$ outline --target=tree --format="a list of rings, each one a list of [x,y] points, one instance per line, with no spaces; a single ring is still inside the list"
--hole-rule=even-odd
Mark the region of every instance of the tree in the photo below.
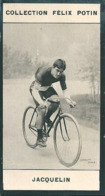
[[[96,95],[100,93],[99,91],[100,77],[100,63],[99,52],[99,48],[95,47],[94,44],[92,46],[91,44],[90,51],[89,50],[87,54],[86,52],[86,57],[85,62],[82,62],[81,64],[81,68],[79,70],[79,77],[83,80],[84,80],[88,81],[90,86],[91,92],[92,97],[94,102],[96,101]]]
[[[40,66],[43,66],[48,65],[49,67],[49,64],[45,62],[40,62],[39,59],[39,51],[37,50],[35,57],[34,63],[33,61],[32,63],[32,58],[30,56],[28,52],[22,53],[21,55],[20,51],[16,50],[14,51],[13,52],[11,48],[6,46],[7,45],[4,45],[3,52],[3,70],[4,78],[8,79],[11,78],[16,78],[27,77],[34,74],[36,69]]]
[[[32,74],[33,65],[31,59],[31,58],[28,53],[29,52],[27,52],[23,54],[21,54],[18,50],[14,51],[13,52],[9,46],[8,48],[5,44],[3,47],[3,70],[4,78],[18,78],[25,77]]]

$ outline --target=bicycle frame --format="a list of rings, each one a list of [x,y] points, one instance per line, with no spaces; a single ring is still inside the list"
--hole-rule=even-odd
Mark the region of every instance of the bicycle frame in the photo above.
[[[51,125],[46,132],[47,137],[48,136],[55,122],[59,116],[61,112],[61,109],[59,108],[57,113]],[[35,131],[38,131],[34,129],[36,128],[34,127],[32,127],[31,124],[32,121],[35,113],[37,109],[37,107],[35,107],[34,111],[31,118],[29,125],[29,129],[30,128]],[[44,127],[46,131],[46,127],[44,123]]]
[[[30,92],[36,106],[34,110],[33,114],[30,121],[29,126],[32,130],[36,131],[34,127],[31,126],[31,123],[34,115],[36,111],[38,106],[39,106],[39,104],[34,97],[32,93],[32,89],[30,89]],[[56,115],[53,121],[51,126],[49,128],[46,134],[49,135],[50,132],[55,122],[59,116],[60,112],[61,112],[61,108],[59,107],[58,113]],[[45,123],[44,125],[45,130],[46,128]]]
[[[45,122],[44,124],[44,128],[46,132],[46,135],[49,136],[49,134],[54,124],[58,117],[60,117],[60,115],[62,112],[61,108],[60,106],[57,113],[51,125],[48,129],[47,131],[46,129]],[[30,88],[30,92],[31,94],[33,99],[36,106],[35,108],[32,116],[29,124],[29,128],[30,128],[35,131],[38,131],[36,130],[35,129],[35,128],[31,126],[31,123],[34,115],[36,111],[38,106],[39,106],[39,104],[35,99],[32,93],[32,91]],[[65,119],[63,119],[66,132],[68,140],[70,140],[67,130],[66,123],[65,124]],[[60,121],[61,132],[63,140],[66,141],[63,135],[62,126],[61,127],[61,123]],[[59,106],[61,105],[60,104],[59,102]]]
[[[60,115],[61,111],[61,108],[59,108],[58,112],[55,117],[52,123],[47,132],[47,134],[48,136],[55,122]]]
[[[36,131],[34,127],[31,126],[31,123],[33,119],[34,115],[36,111],[37,107],[36,108],[35,106],[34,111],[31,118],[29,125],[29,129],[30,128],[35,131]]]

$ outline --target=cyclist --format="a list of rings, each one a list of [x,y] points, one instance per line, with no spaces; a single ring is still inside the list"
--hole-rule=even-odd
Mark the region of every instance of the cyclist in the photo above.
[[[59,81],[65,98],[67,98],[68,96],[67,90],[66,79],[65,74],[63,73],[66,68],[66,63],[65,61],[61,59],[57,59],[54,63],[52,67],[48,67],[44,66],[38,68],[35,74],[35,79],[32,83],[30,87],[30,91],[35,99],[36,104],[38,104],[37,111],[37,116],[36,123],[38,132],[37,145],[44,147],[46,147],[46,143],[43,139],[42,128],[44,124],[44,122],[47,122],[48,126],[50,126],[52,122],[50,119],[51,115],[55,112],[58,107],[59,103],[57,102],[48,102],[47,99],[50,98],[54,98],[58,99],[59,98],[57,93],[53,87],[52,88],[52,83],[58,82]],[[74,107],[76,103],[70,98],[70,95],[69,98],[72,105]]]

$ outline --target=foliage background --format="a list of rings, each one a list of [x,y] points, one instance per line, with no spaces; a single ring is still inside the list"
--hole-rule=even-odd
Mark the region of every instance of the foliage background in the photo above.
[[[51,66],[56,59],[60,58],[65,59],[67,65],[66,74],[67,81],[69,85],[69,90],[71,87],[71,83],[74,87],[73,81],[78,83],[76,87],[78,91],[78,95],[75,94],[74,98],[78,104],[77,109],[73,113],[79,120],[84,122],[94,128],[98,127],[99,123],[100,91],[100,25],[98,24],[43,24],[9,24],[4,24],[3,27],[3,73],[4,79],[8,80],[13,79],[24,79],[32,77],[39,66],[44,66],[46,65]],[[81,80],[81,87],[82,88],[78,89],[78,84]],[[88,86],[85,86],[85,82],[87,82]]]

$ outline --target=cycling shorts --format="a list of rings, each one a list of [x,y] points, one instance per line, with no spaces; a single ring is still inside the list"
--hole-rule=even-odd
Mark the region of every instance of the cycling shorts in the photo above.
[[[49,87],[46,91],[39,91],[39,93],[40,97],[44,100],[52,96],[53,95],[58,95],[54,88],[53,87]]]

